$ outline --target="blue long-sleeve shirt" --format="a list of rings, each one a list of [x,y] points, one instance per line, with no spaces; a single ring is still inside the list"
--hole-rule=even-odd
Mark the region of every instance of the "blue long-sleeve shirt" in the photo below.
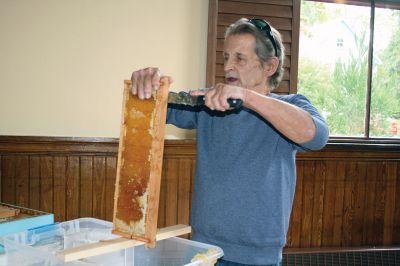
[[[282,258],[282,249],[285,243],[295,190],[296,176],[295,156],[297,151],[322,149],[326,143],[329,135],[328,128],[324,120],[305,96],[297,94],[291,95],[281,95],[271,94],[272,97],[295,105],[310,113],[316,126],[316,136],[309,142],[299,145],[289,140],[272,127],[266,120],[252,110],[245,108],[236,111],[220,112],[212,111],[205,107],[199,108],[190,108],[179,106],[168,106],[167,122],[181,128],[196,129],[197,145],[197,155],[194,191],[192,202],[191,223],[193,230],[193,239],[199,241],[217,245],[224,250],[224,259],[245,264],[277,264]]]

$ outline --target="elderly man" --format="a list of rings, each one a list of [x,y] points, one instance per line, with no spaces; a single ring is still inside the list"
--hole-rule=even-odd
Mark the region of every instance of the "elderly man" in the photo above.
[[[327,124],[307,98],[299,94],[289,95],[278,95],[271,92],[278,86],[283,74],[284,49],[279,32],[262,19],[247,19],[243,18],[228,27],[226,31],[223,56],[224,60],[225,83],[216,85],[205,91],[191,91],[192,96],[205,95],[205,108],[185,108],[175,105],[168,106],[167,122],[182,128],[196,129],[197,143],[197,162],[191,219],[194,240],[217,245],[223,249],[224,256],[217,265],[280,265],[295,191],[296,173],[295,157],[297,151],[321,149],[326,144],[329,134]],[[157,68],[147,68],[132,73],[132,93],[143,99],[151,97],[151,93],[159,87],[160,73]],[[230,108],[227,99],[242,99],[243,107],[237,110]]]

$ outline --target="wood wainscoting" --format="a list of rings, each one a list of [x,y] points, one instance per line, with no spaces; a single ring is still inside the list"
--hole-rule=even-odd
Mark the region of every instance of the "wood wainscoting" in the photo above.
[[[383,246],[400,245],[400,149],[397,147],[386,149],[329,144],[323,151],[302,153],[297,156],[297,187],[287,242],[288,248],[311,248],[341,246]],[[112,221],[115,176],[116,174],[118,140],[101,138],[22,137],[13,136],[0,136],[0,201],[53,213],[57,222],[82,217],[94,217]],[[158,227],[170,226],[178,223],[189,224],[189,218],[195,166],[196,147],[194,140],[166,140],[164,154]]]

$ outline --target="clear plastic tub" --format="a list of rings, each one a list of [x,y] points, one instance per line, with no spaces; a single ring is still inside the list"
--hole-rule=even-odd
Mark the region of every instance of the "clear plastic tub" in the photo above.
[[[147,249],[144,245],[91,257],[72,262],[64,263],[55,255],[58,251],[87,244],[120,237],[111,233],[112,223],[94,218],[81,218],[74,220],[68,221],[53,225],[17,233],[4,237],[2,241],[5,247],[6,251],[5,265],[19,265],[23,266],[42,265],[96,265],[129,266],[133,265],[138,266],[162,266],[201,265],[210,265],[224,254],[222,250],[218,247],[176,237],[171,238],[157,242],[156,248],[152,249]],[[191,262],[195,258],[200,258]]]

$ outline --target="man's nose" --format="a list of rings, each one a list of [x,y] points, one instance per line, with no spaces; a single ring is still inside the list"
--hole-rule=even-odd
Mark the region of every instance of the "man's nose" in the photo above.
[[[233,68],[232,60],[229,60],[229,59],[225,61],[224,64],[224,71],[226,72],[234,69]]]

